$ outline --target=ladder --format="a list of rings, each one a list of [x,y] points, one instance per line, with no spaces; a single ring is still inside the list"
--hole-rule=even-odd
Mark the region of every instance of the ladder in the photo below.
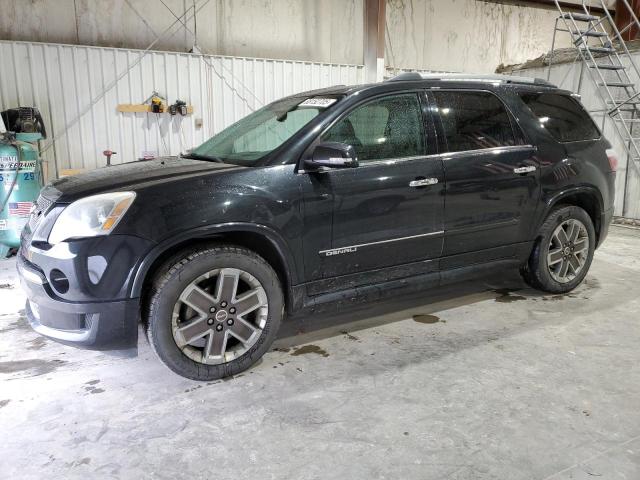
[[[630,23],[619,30],[604,0],[592,2],[582,0],[582,13],[568,12],[563,9],[559,0],[554,0],[560,14],[556,21],[549,61],[548,76],[550,75],[557,32],[566,32],[570,34],[572,43],[598,93],[603,105],[623,143],[628,161],[636,167],[640,174],[640,87],[637,79],[640,79],[640,69],[630,52],[623,37],[624,33],[635,27],[640,29],[640,21],[627,0],[618,0],[618,7],[628,9]],[[591,13],[591,6],[586,3],[599,3],[604,13],[598,16]]]

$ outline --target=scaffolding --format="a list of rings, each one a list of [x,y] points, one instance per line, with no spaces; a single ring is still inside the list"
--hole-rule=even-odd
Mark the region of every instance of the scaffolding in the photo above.
[[[640,21],[627,0],[622,0],[617,4],[627,9],[630,22],[622,28],[618,28],[604,0],[598,2],[603,13],[599,15],[591,14],[592,7],[582,0],[582,13],[568,12],[562,7],[560,1],[554,0],[560,15],[556,20],[548,69],[548,79],[551,71],[556,40],[558,32],[568,33],[571,37],[572,44],[596,89],[606,112],[613,121],[614,126],[624,145],[629,163],[633,164],[640,172],[640,109],[640,92],[637,81],[640,77],[640,70],[627,45],[623,35],[633,29],[640,29]]]

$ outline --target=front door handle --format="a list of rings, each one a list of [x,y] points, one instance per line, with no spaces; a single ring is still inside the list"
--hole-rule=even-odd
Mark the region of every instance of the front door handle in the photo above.
[[[533,172],[537,169],[536,168],[535,166],[525,166],[521,167],[518,167],[513,169],[513,172],[517,174],[523,174]]]
[[[413,188],[422,187],[437,184],[439,179],[435,178],[418,178],[408,183],[410,184],[408,185]]]

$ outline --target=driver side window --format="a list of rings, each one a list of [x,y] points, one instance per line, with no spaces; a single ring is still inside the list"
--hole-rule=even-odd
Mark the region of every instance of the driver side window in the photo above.
[[[412,93],[389,96],[372,101],[357,108],[338,121],[330,130],[323,135],[322,140],[327,141],[344,143],[353,146],[360,162],[417,156],[425,155],[425,146],[423,122],[421,109],[417,94]]]

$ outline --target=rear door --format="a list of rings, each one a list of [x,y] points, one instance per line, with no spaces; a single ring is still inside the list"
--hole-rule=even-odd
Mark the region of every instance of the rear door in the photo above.
[[[474,257],[479,261],[511,257],[515,251],[515,244],[528,240],[528,222],[533,219],[539,196],[539,166],[535,148],[527,144],[521,131],[499,97],[490,91],[453,90],[434,90],[431,94],[435,104],[440,149],[443,154],[446,189],[444,220],[445,235],[443,256],[472,252],[478,252]],[[443,268],[448,267],[447,262],[443,262]]]

